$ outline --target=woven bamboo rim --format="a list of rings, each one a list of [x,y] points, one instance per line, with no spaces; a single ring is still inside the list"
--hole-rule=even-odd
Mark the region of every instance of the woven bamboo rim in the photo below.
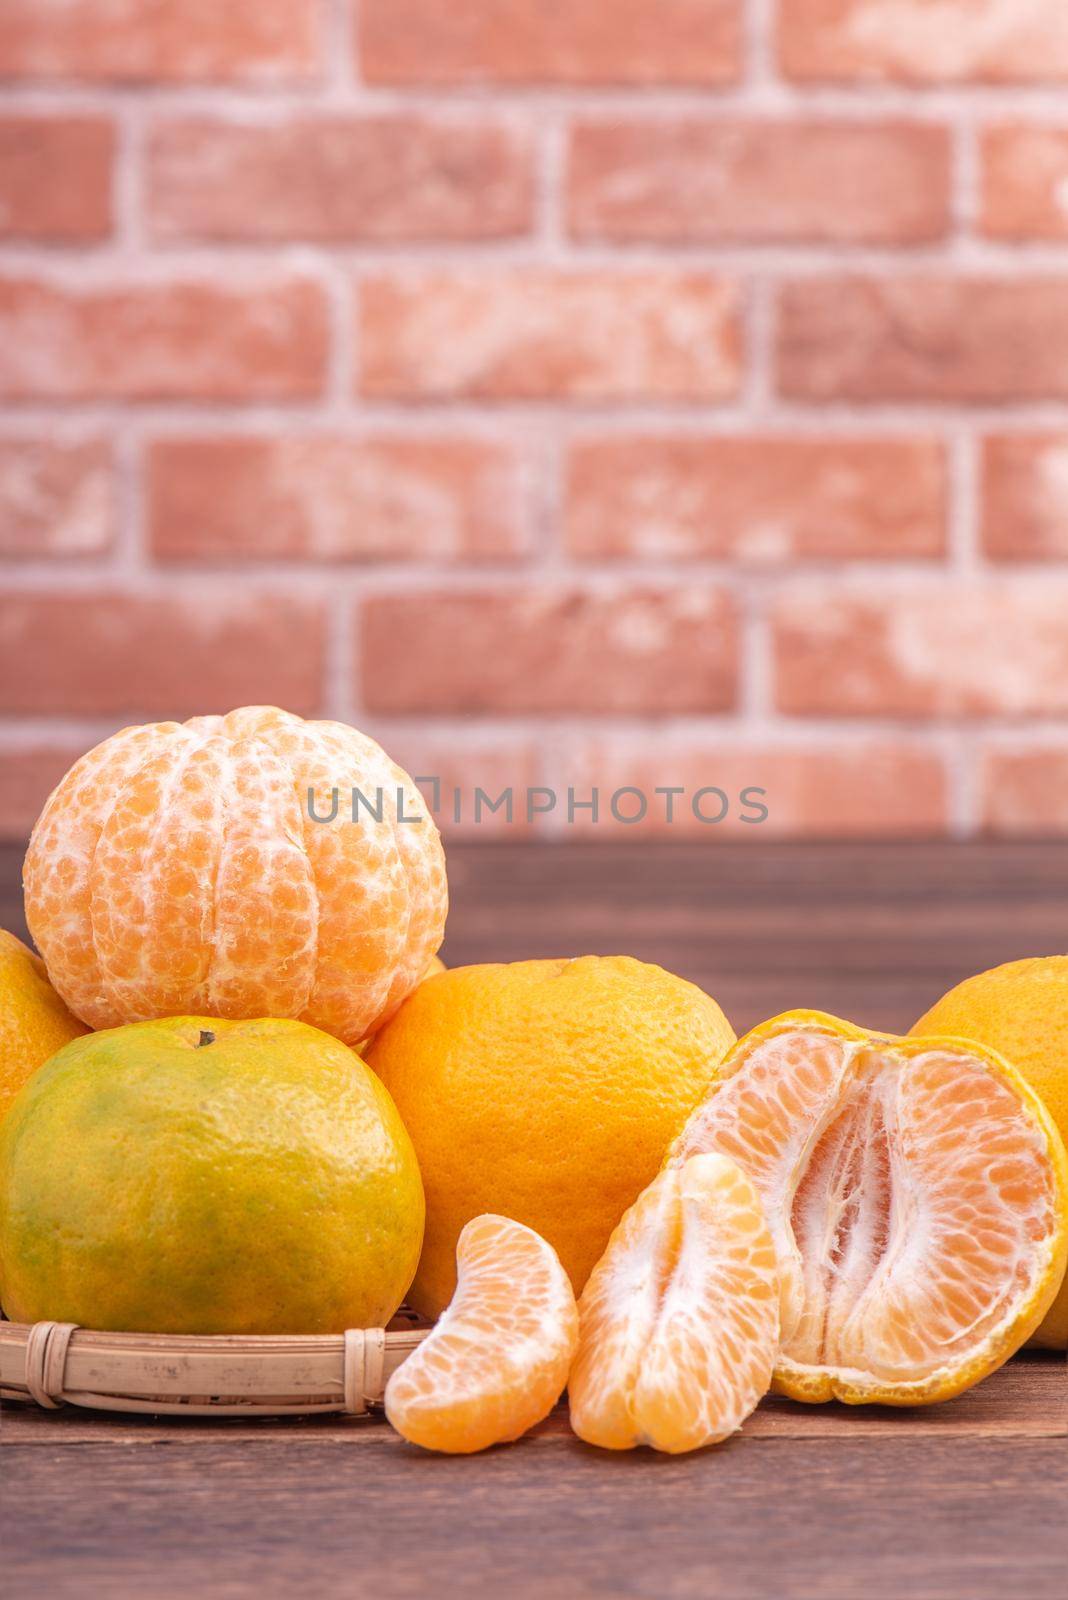
[[[0,1399],[33,1402],[50,1410],[65,1404],[99,1410],[178,1415],[318,1414],[335,1413],[361,1415],[382,1400],[387,1379],[430,1331],[396,1319],[389,1329],[351,1330],[337,1336],[195,1336],[94,1332],[65,1323],[45,1322],[29,1325],[0,1321]]]

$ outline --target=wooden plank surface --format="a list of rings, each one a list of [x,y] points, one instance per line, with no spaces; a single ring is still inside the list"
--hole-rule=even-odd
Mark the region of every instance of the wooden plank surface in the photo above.
[[[774,1443],[743,1438],[694,1457],[672,1458],[641,1451],[610,1458],[579,1444],[566,1458],[537,1442],[445,1462],[390,1443],[381,1430],[369,1447],[267,1440],[254,1449],[209,1440],[200,1449],[89,1444],[79,1448],[13,1449],[3,1464],[3,1583],[6,1600],[142,1600],[146,1597],[364,1597],[368,1600],[491,1600],[947,1600],[1063,1600],[1068,1558],[1063,1441],[905,1439],[886,1449],[857,1439]]]
[[[947,988],[971,972],[1020,956],[1068,950],[1068,846],[1058,843],[746,844],[735,845],[615,844],[453,844],[448,851],[451,907],[443,955],[450,964],[591,953],[626,953],[657,962],[704,986],[719,1000],[739,1032],[780,1011],[801,1005],[830,1010],[865,1025],[904,1030]],[[22,851],[0,845],[0,925],[25,937],[19,882]]]
[[[310,1596],[503,1594],[585,1600],[602,1597],[891,1600],[1000,1600],[1008,1593],[1061,1600],[1068,1572],[1068,1370],[1059,1359],[1026,1355],[956,1402],[916,1413],[766,1401],[738,1440],[695,1458],[608,1457],[575,1441],[559,1411],[528,1441],[469,1460],[437,1461],[405,1445],[381,1423],[328,1419],[186,1423],[4,1408],[0,1421],[0,1572],[11,1600],[37,1594],[131,1596],[282,1594],[297,1585]],[[444,955],[451,962],[622,950],[670,967],[714,992],[739,1030],[792,1005],[819,1006],[879,1028],[903,1029],[953,981],[994,962],[1068,948],[1064,845],[738,845],[734,846],[454,845],[449,854],[453,905]],[[20,931],[19,852],[0,850],[0,924]]]
[[[1026,1351],[980,1385],[949,1403],[925,1408],[849,1407],[835,1403],[812,1407],[777,1396],[768,1396],[744,1427],[746,1438],[796,1440],[857,1438],[863,1440],[953,1436],[1068,1439],[1068,1366],[1062,1356]],[[273,1440],[309,1443],[345,1442],[357,1447],[405,1448],[377,1413],[366,1420],[341,1416],[220,1418],[125,1415],[104,1415],[72,1406],[50,1413],[28,1404],[6,1403],[0,1410],[0,1445],[50,1446],[108,1441],[133,1446],[162,1443],[187,1444]],[[530,1437],[566,1450],[576,1448],[563,1404]]]

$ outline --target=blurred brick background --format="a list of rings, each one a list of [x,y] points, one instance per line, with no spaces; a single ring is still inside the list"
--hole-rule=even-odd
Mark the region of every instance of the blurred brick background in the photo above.
[[[1062,0],[297,0],[0,0],[0,834],[21,835],[69,758],[123,722],[267,700],[360,722],[414,767],[466,783],[766,785],[773,830],[783,833],[1040,833],[1068,828],[1068,4]]]

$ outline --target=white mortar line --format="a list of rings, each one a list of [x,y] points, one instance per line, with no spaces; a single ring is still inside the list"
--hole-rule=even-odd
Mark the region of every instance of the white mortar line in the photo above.
[[[333,54],[324,75],[308,81],[158,82],[5,80],[2,99],[14,110],[63,113],[79,110],[111,110],[120,103],[146,102],[162,110],[226,114],[244,109],[314,114],[327,95],[340,102],[339,88],[344,88],[353,109],[467,115],[517,108],[612,115],[698,115],[713,120],[749,116],[918,121],[952,117],[963,111],[981,117],[1068,125],[1064,82],[938,85],[881,83],[870,80],[847,84],[790,83],[776,76],[770,53],[753,45],[752,32],[747,46],[756,74],[733,85],[523,85],[511,83],[394,86],[369,83],[357,71],[340,74]],[[327,28],[327,52],[345,42],[335,22]],[[355,50],[347,50],[346,60],[355,60]]]

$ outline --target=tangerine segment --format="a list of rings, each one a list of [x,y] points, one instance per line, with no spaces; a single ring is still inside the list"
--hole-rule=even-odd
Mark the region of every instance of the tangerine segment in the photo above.
[[[995,1053],[969,1041],[944,1038],[892,1040],[818,1013],[797,1012],[771,1020],[740,1040],[669,1154],[669,1166],[685,1163],[698,1151],[720,1151],[746,1167],[762,1197],[779,1261],[782,1298],[777,1388],[799,1399],[912,1404],[950,1398],[994,1370],[1033,1333],[1055,1296],[1068,1260],[1068,1158],[1050,1115],[1014,1070]]]
[[[452,1453],[470,1453],[497,1443],[514,1440],[547,1415],[563,1392],[578,1338],[578,1316],[570,1281],[552,1247],[530,1228],[495,1214],[483,1214],[465,1225],[456,1247],[458,1282],[454,1297],[427,1338],[391,1377],[384,1392],[387,1418],[403,1437],[425,1448]]]
[[[623,1217],[580,1297],[580,1345],[569,1383],[571,1427],[586,1442],[615,1450],[646,1444],[665,1452],[680,1453],[720,1441],[738,1429],[770,1386],[779,1333],[779,1284],[774,1249],[755,1185],[732,1160],[714,1154],[694,1156],[679,1167],[664,1169]]]

